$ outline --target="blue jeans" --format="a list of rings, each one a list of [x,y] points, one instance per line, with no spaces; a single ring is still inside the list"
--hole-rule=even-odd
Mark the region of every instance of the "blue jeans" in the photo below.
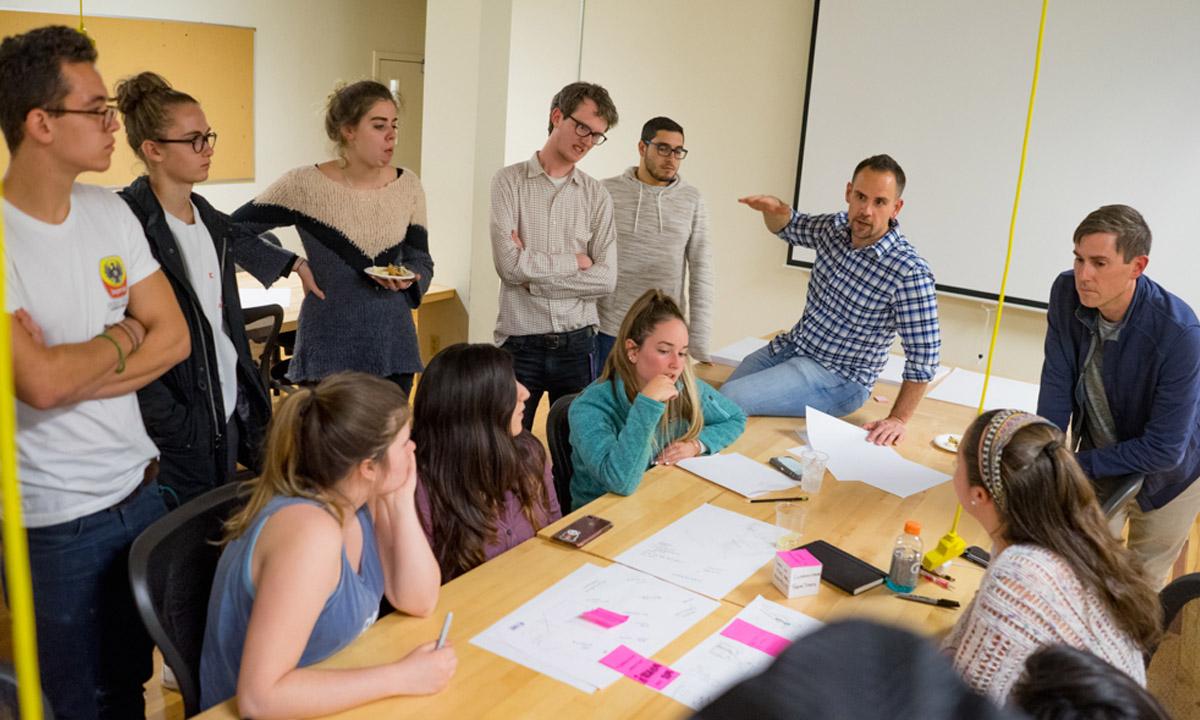
[[[528,389],[530,396],[526,402],[523,423],[526,430],[531,430],[536,410],[543,393],[548,393],[551,406],[559,397],[582,391],[594,378],[595,332],[590,326],[570,332],[539,335],[514,336],[507,339],[501,347],[512,355],[516,379]]]
[[[603,368],[605,363],[615,344],[616,338],[599,331],[596,336],[595,368],[597,376]]]
[[[802,356],[790,356],[782,352],[772,357],[768,345],[746,357],[720,389],[721,393],[738,404],[748,415],[804,417],[807,405],[836,417],[847,415],[862,406],[869,394],[869,388],[832,372],[813,359]]]
[[[152,644],[133,601],[128,570],[130,544],[144,529],[166,513],[157,482],[152,482],[111,508],[57,525],[28,529],[28,533],[41,681],[56,718],[144,718],[143,685],[152,675]]]

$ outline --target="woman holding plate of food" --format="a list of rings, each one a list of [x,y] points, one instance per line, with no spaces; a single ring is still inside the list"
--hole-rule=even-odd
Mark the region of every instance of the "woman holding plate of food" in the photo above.
[[[433,276],[433,261],[429,252],[424,191],[414,172],[391,165],[397,134],[397,99],[384,85],[373,81],[361,81],[337,89],[328,100],[324,131],[336,146],[336,159],[291,170],[235,213],[234,220],[261,232],[283,226],[294,226],[299,234],[316,282],[326,297],[307,294],[301,307],[295,351],[287,374],[290,381],[313,384],[335,371],[354,370],[390,379],[409,394],[414,374],[422,370],[412,310],[417,308]]]

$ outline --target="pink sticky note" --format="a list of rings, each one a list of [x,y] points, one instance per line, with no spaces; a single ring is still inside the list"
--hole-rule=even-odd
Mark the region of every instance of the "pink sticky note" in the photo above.
[[[759,650],[776,658],[792,641],[739,619],[734,619],[720,634]]]
[[[797,549],[788,551],[780,551],[776,554],[790,567],[811,567],[820,566],[820,562],[806,549]]]
[[[580,617],[604,628],[610,628],[621,624],[628,620],[629,616],[616,613],[612,611],[601,608],[597,608],[581,613]]]
[[[661,690],[679,676],[679,672],[659,663],[649,660],[626,646],[621,645],[600,660],[601,664],[617,671],[636,681],[656,690]]]

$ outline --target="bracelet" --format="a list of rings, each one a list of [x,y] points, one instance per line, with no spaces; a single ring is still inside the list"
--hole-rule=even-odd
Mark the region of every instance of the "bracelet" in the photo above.
[[[130,355],[138,349],[139,345],[136,338],[131,330],[124,324],[124,319],[110,326],[109,329],[118,328],[128,336],[131,342],[131,346]]]
[[[96,335],[97,338],[103,338],[111,342],[117,350],[118,356],[118,364],[115,372],[119,374],[123,373],[125,369],[125,355],[118,341],[106,332]]]

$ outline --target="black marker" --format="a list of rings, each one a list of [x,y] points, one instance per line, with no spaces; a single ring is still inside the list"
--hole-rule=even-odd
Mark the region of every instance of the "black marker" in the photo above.
[[[895,594],[896,598],[947,608],[960,608],[960,603],[955,600],[934,598],[926,596],[914,594]]]

